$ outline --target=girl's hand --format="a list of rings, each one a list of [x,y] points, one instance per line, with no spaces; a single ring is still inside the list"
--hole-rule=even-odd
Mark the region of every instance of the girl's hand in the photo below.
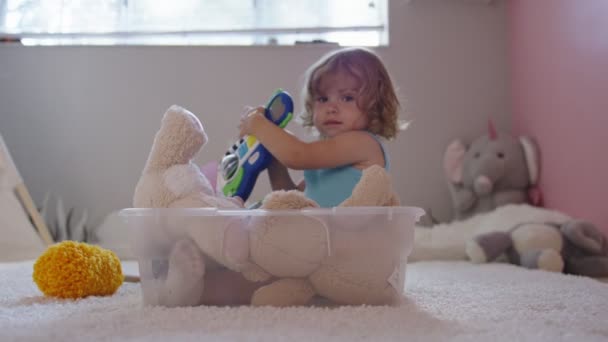
[[[254,125],[261,120],[266,120],[266,117],[264,115],[265,107],[258,107],[249,110],[242,115],[239,126],[239,136],[240,138],[246,135],[254,135]]]

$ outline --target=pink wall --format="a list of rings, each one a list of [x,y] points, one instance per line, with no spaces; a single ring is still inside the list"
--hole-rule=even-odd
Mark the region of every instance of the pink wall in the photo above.
[[[510,37],[510,52],[513,125],[515,133],[532,135],[540,145],[542,170],[540,184],[547,207],[558,209],[570,215],[594,222],[608,234],[608,0],[508,0],[508,30]]]

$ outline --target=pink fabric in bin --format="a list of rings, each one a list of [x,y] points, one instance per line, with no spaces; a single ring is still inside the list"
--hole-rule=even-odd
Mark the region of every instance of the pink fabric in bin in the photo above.
[[[203,174],[209,181],[212,187],[214,192],[217,192],[216,186],[217,182],[217,175],[219,163],[216,161],[211,161],[201,166],[200,169]]]

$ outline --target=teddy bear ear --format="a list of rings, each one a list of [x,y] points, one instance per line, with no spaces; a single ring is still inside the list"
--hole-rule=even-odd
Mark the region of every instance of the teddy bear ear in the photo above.
[[[453,183],[462,183],[463,164],[466,149],[465,145],[459,140],[455,140],[448,145],[444,154],[443,163],[444,172],[449,181]]]
[[[532,185],[536,185],[538,181],[539,173],[539,156],[538,149],[536,143],[529,137],[523,136],[519,138],[519,140],[523,149],[528,171],[529,180]]]

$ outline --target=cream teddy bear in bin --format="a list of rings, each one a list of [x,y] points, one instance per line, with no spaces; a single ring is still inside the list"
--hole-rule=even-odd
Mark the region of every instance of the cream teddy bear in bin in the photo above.
[[[161,122],[161,127],[155,136],[153,144],[141,176],[136,186],[132,205],[137,208],[206,208],[235,209],[242,208],[242,203],[235,199],[215,195],[212,185],[192,159],[207,141],[207,136],[202,125],[196,116],[180,106],[173,105],[165,113]],[[149,229],[143,226],[145,239],[135,242],[134,248],[136,253],[150,257],[150,262],[144,265],[140,260],[140,273],[144,276],[148,270],[155,279],[160,275],[158,282],[142,282],[145,294],[153,293],[157,298],[146,301],[162,303],[168,306],[192,305],[194,300],[199,301],[204,285],[203,279],[206,273],[218,271],[225,267],[219,264],[231,264],[223,259],[219,248],[207,248],[207,255],[203,256],[200,247],[196,245],[192,239],[183,239],[184,229],[194,229],[198,223],[185,217],[180,229]],[[205,242],[211,245],[220,245],[224,240],[237,241],[244,241],[246,234],[239,229],[234,235],[223,227],[204,227],[206,235]],[[174,218],[173,225],[179,225],[179,218]],[[211,304],[216,301],[211,297]]]
[[[351,197],[335,209],[319,209],[317,204],[297,191],[279,191],[270,193],[264,200],[260,210],[244,210],[240,201],[215,194],[209,181],[192,160],[207,140],[202,124],[192,113],[178,106],[171,106],[165,114],[134,195],[134,206],[140,208],[211,208],[211,215],[188,209],[167,211],[164,218],[165,226],[142,233],[134,245],[135,253],[141,255],[140,266],[145,301],[168,306],[178,306],[208,304],[242,304],[287,306],[308,304],[317,295],[339,304],[389,304],[397,302],[403,290],[405,262],[413,240],[413,224],[423,213],[422,209],[398,207],[388,211],[378,206],[399,206],[399,201],[392,188],[389,176],[382,167],[371,167],[365,170]],[[234,293],[215,293],[223,281],[229,281]],[[158,225],[158,217],[150,215],[150,223]],[[146,271],[153,281],[144,281]]]

